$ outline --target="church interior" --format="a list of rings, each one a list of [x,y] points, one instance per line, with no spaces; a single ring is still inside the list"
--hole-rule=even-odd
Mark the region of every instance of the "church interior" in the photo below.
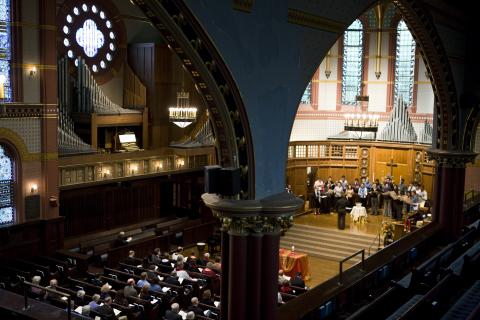
[[[5,319],[367,319],[475,319],[480,317],[480,171],[480,93],[478,43],[472,40],[478,28],[470,5],[437,0],[286,1],[258,0],[205,1],[189,0],[0,0],[0,318]]]

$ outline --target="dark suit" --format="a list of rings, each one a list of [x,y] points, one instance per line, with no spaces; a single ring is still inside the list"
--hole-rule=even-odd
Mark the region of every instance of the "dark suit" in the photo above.
[[[96,312],[102,315],[111,317],[111,319],[117,319],[117,318],[114,313],[113,309],[110,305],[104,304],[95,309]]]
[[[305,283],[303,279],[300,277],[296,277],[292,279],[291,280],[290,282],[291,286],[292,286],[304,288],[305,287]]]
[[[195,306],[193,305],[189,307],[188,306],[188,311],[192,311],[197,315],[199,315],[204,316],[202,308],[198,307],[200,306]]]
[[[338,229],[342,230],[345,229],[345,222],[346,208],[348,205],[349,204],[347,199],[345,197],[341,197],[337,202],[338,222]]]
[[[167,320],[182,320],[182,318],[179,314],[174,312],[170,310],[167,310],[164,318]]]

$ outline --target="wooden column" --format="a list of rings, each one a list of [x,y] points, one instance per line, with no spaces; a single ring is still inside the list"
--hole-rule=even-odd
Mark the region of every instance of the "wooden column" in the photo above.
[[[319,77],[320,68],[318,68],[314,74],[314,75],[311,81],[311,103],[312,109],[317,110],[318,110],[319,94],[319,85],[320,75]]]

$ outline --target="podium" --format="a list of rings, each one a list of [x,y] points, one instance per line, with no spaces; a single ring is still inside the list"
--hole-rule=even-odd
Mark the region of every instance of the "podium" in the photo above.
[[[403,237],[404,236],[406,232],[404,230],[404,225],[405,224],[401,223],[396,222],[398,223],[393,223],[394,227],[394,235],[393,240],[396,241]]]

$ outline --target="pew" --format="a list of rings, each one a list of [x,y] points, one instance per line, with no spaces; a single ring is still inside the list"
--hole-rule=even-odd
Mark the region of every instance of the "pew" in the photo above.
[[[477,280],[443,316],[440,320],[465,319],[475,319],[472,317],[475,313],[478,314],[478,307],[480,303],[480,280]]]

